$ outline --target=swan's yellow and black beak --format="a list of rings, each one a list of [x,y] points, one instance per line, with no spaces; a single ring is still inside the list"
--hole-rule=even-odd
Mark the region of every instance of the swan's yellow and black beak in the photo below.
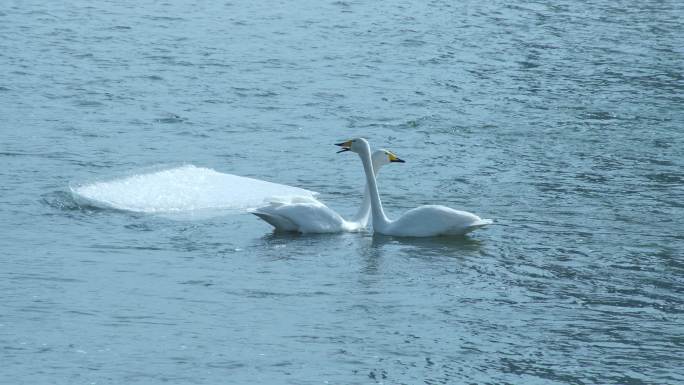
[[[388,152],[388,155],[390,162],[394,162],[405,163],[405,161],[397,157],[396,154],[392,153],[393,152]]]
[[[343,148],[339,151],[336,152],[339,153],[347,151],[350,151],[350,149],[352,145],[352,140],[348,140],[348,141],[340,143],[334,144],[337,146],[339,146]]]

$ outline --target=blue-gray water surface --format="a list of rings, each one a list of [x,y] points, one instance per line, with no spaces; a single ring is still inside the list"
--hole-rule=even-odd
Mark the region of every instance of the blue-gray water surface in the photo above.
[[[8,0],[0,5],[0,384],[684,384],[684,4],[680,1],[388,1],[208,2]],[[132,175],[145,168],[184,164],[311,189],[340,213],[351,215],[361,200],[362,167],[355,153],[335,154],[333,143],[360,135],[395,152],[408,163],[387,165],[378,181],[389,217],[421,204],[442,204],[494,219],[496,223],[465,238],[402,239],[363,233],[332,235],[280,235],[248,213],[184,219],[82,206],[69,194],[69,185]]]

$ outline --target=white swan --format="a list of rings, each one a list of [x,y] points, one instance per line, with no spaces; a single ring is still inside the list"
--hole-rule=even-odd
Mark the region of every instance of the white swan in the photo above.
[[[342,147],[341,151],[349,151],[356,152],[361,158],[365,172],[371,200],[373,230],[378,233],[392,236],[425,237],[443,235],[462,235],[493,222],[488,219],[483,219],[471,213],[452,209],[448,207],[437,205],[431,205],[421,206],[410,210],[396,220],[389,220],[384,213],[370,159],[370,145],[364,138],[357,138],[337,145]]]
[[[371,208],[368,186],[366,186],[362,205],[352,220],[346,220],[336,212],[312,197],[298,197],[281,200],[277,198],[272,198],[268,205],[251,210],[250,212],[273,226],[276,231],[289,231],[305,233],[326,233],[358,231],[367,227],[369,220]],[[375,175],[382,166],[394,162],[404,162],[393,153],[384,149],[373,152],[371,163]]]

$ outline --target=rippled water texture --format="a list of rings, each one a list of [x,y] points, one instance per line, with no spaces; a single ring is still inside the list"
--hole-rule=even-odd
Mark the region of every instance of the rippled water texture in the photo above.
[[[0,5],[0,383],[15,384],[487,384],[684,384],[684,170],[684,31],[682,1],[496,2],[401,1],[195,2],[8,1]],[[309,189],[346,216],[353,214],[361,199],[362,169],[354,153],[335,154],[334,142],[361,135],[408,161],[384,168],[378,181],[389,216],[422,204],[439,203],[495,219],[497,223],[466,238],[396,239],[365,233],[317,236],[274,235],[269,226],[247,213],[181,219],[81,205],[71,197],[70,186],[138,176],[145,170],[186,165]]]

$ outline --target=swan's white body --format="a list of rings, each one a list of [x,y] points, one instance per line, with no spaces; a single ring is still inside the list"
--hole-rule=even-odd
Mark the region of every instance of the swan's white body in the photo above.
[[[366,186],[362,204],[356,215],[351,220],[347,220],[324,204],[313,197],[297,197],[286,199],[272,198],[266,206],[256,208],[250,212],[273,226],[276,231],[283,231],[307,233],[327,233],[360,231],[368,226],[371,208],[368,186]],[[370,158],[375,175],[383,165],[390,163],[387,150],[376,150]]]
[[[379,195],[370,154],[370,146],[365,139],[359,138],[341,145],[350,150],[359,154],[363,164],[370,195],[373,227],[374,232],[387,235],[411,237],[424,237],[444,235],[462,235],[492,223],[490,219],[482,219],[476,215],[468,212],[455,210],[445,206],[435,205],[421,206],[408,211],[398,219],[393,221],[388,219],[385,215]]]

